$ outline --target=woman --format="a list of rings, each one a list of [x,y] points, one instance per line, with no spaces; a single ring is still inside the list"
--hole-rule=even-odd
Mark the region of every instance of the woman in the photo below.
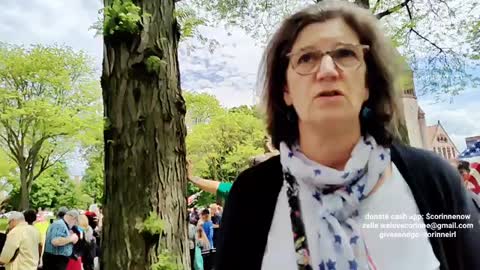
[[[195,257],[195,251],[196,227],[194,224],[190,223],[190,221],[189,217],[187,217],[188,227],[188,236],[190,253],[191,265],[191,269],[194,269]]]
[[[210,270],[212,267],[213,263],[211,254],[211,250],[212,246],[211,247],[210,241],[206,233],[205,232],[203,225],[204,221],[203,220],[198,222],[197,226],[196,241],[196,246],[200,248],[202,254],[203,268],[205,270]]]
[[[84,230],[80,227],[76,225],[74,226],[73,226],[71,231],[74,233],[78,236],[78,241],[74,244],[73,248],[73,252],[69,260],[67,265],[66,270],[82,270],[82,259],[85,243],[85,234]]]
[[[396,138],[395,123],[398,112],[395,103],[395,74],[392,48],[383,36],[376,19],[368,11],[345,2],[322,1],[319,5],[309,7],[286,19],[273,37],[266,51],[263,71],[268,127],[274,146],[280,150],[280,156],[272,158],[242,173],[232,186],[222,219],[222,233],[218,249],[216,270],[248,269],[277,270],[308,269],[378,269],[382,270],[419,269],[423,270],[444,269],[480,269],[480,261],[474,252],[479,250],[480,236],[477,216],[455,169],[433,153],[402,145]],[[441,222],[449,225],[455,222],[460,226],[473,223],[473,229],[446,228],[435,230]],[[471,214],[470,218],[458,219],[440,214]],[[378,223],[394,227],[377,228]]]
[[[94,270],[94,262],[96,246],[96,240],[94,236],[94,231],[90,226],[88,217],[85,215],[79,215],[78,221],[80,229],[84,232],[84,237],[83,241],[79,241],[78,246],[79,252],[82,260],[83,270]]]
[[[202,251],[209,251],[210,249],[210,243],[208,238],[203,228],[203,222],[199,222],[197,226],[196,243],[196,245],[200,247]]]

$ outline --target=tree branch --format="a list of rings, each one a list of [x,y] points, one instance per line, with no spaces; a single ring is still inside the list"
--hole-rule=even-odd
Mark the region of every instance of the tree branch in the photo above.
[[[50,136],[45,136],[40,139],[30,148],[27,159],[27,164],[33,163],[32,162],[35,157],[36,159],[36,157],[40,150],[44,141],[48,139],[49,137]]]
[[[69,152],[67,151],[65,152],[60,155],[55,161],[51,162],[50,161],[51,154],[54,152],[52,150],[48,155],[47,157],[42,157],[41,165],[39,170],[36,175],[32,178],[33,181],[37,179],[44,171],[51,167],[64,158],[64,156]]]
[[[2,122],[2,123],[7,132],[8,140],[9,142],[13,144],[14,148],[18,149],[16,150],[19,151],[20,149],[20,143],[18,139],[18,136],[8,123],[9,122],[3,121]]]
[[[375,15],[378,18],[376,19],[380,19],[395,12],[399,9],[404,7],[412,0],[405,0],[404,2],[394,7],[388,9]]]
[[[377,0],[372,9],[372,11],[374,14],[377,10],[380,4],[381,4],[381,0]]]
[[[439,50],[439,52],[444,53],[446,52],[440,47],[438,45],[431,41],[427,38],[422,35],[412,27],[411,27],[409,31],[414,33],[419,37],[426,41]],[[406,7],[407,11],[410,21],[413,21],[413,17],[410,9],[408,5]]]
[[[18,165],[20,165],[20,161],[18,155],[17,156],[17,151],[11,143],[4,135],[0,134],[0,138],[5,141],[6,145],[8,148],[10,152],[6,152],[7,156],[14,161]]]
[[[412,28],[408,31],[415,33],[417,36],[426,41],[439,50],[439,53],[445,53],[444,49],[443,49],[440,47],[435,43],[431,41],[427,38],[422,35],[415,30],[415,29]]]

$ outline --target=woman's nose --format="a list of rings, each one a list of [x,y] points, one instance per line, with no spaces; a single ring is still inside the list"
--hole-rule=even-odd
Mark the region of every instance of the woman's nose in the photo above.
[[[315,74],[317,79],[320,80],[331,79],[336,78],[339,76],[339,72],[335,63],[333,59],[329,54],[323,56],[321,60]]]

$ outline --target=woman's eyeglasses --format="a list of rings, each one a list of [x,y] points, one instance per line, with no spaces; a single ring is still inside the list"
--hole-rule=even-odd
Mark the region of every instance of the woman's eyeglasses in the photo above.
[[[361,65],[363,57],[363,51],[369,49],[368,45],[341,44],[333,50],[324,52],[320,50],[309,50],[296,52],[292,52],[287,55],[294,70],[300,75],[308,75],[317,72],[324,55],[329,55],[333,60],[336,66],[343,70],[346,69],[356,69]]]

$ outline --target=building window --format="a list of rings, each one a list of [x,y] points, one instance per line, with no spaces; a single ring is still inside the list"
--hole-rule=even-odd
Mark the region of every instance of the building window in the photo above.
[[[451,148],[449,147],[447,147],[447,153],[448,159],[451,159]]]
[[[440,142],[447,143],[448,141],[446,137],[441,135],[442,136],[438,136],[437,138],[437,142]]]
[[[446,158],[447,157],[446,152],[446,148],[444,147],[442,147],[443,157]]]

